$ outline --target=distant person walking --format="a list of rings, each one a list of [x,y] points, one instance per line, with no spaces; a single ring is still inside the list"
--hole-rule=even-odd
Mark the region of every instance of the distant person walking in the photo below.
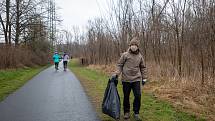
[[[69,60],[69,57],[67,53],[65,51],[63,57],[63,61],[64,71],[68,70],[67,69],[67,65]]]
[[[134,117],[136,121],[141,121],[141,119],[139,116],[139,112],[141,104],[141,86],[140,84],[144,85],[146,81],[146,68],[143,57],[140,52],[139,47],[140,43],[138,39],[135,37],[130,41],[128,51],[122,54],[118,62],[117,67],[118,67],[116,73],[112,76],[118,77],[118,75],[122,74],[122,79],[124,98],[123,102],[124,114],[124,119],[129,119],[130,117],[130,103],[129,98],[131,90],[132,90],[135,98],[134,99],[133,105]]]
[[[58,70],[60,69],[58,68],[61,57],[60,56],[57,51],[56,53],[55,51],[55,54],[53,56],[53,60],[55,65],[55,69]]]

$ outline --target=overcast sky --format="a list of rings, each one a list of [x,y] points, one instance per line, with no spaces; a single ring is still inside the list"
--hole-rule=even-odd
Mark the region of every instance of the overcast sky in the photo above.
[[[92,19],[96,17],[100,17],[103,10],[104,12],[105,10],[106,4],[106,0],[55,0],[57,7],[61,8],[58,11],[58,15],[60,15],[62,20],[62,25],[63,29],[71,30],[73,26],[80,26],[78,27],[84,28],[87,24],[89,19]]]

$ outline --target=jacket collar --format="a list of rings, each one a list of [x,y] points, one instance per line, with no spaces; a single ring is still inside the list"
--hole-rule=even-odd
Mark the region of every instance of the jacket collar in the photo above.
[[[126,51],[132,54],[135,54],[136,55],[140,53],[139,47],[137,51],[133,52],[130,48],[129,46],[129,49]]]

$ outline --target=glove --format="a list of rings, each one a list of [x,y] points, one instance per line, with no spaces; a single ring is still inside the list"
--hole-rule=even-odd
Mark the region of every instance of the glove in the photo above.
[[[145,84],[147,80],[145,79],[142,80],[142,85],[146,85]]]
[[[117,74],[113,74],[111,77],[113,80],[113,78],[117,79],[118,77],[118,75]]]
[[[116,87],[118,83],[118,75],[117,74],[113,74],[111,77],[111,79],[114,83]]]

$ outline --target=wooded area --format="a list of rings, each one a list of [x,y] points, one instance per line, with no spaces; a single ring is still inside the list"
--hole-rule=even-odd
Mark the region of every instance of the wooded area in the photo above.
[[[163,77],[175,77],[179,80],[185,77],[189,80],[197,80],[202,86],[206,84],[213,85],[215,84],[214,75],[215,77],[215,0],[204,1],[206,0],[166,0],[158,1],[154,0],[150,1],[134,0],[116,0],[118,1],[109,0],[110,9],[108,12],[111,16],[107,18],[104,17],[89,21],[87,34],[78,33],[75,38],[75,42],[72,43],[72,51],[74,56],[83,57],[87,59],[89,64],[104,64],[115,63],[119,57],[121,53],[126,51],[128,47],[128,43],[132,37],[137,36],[141,42],[141,51],[147,62],[148,67],[156,68],[153,73],[158,73]]]
[[[50,0],[1,0],[0,3],[0,55],[2,58],[0,62],[0,68],[10,68],[28,66],[39,65],[43,65],[48,63],[47,57],[49,57],[51,49],[53,48],[54,42],[56,40],[55,36],[56,30],[56,25],[57,19],[55,9],[56,9],[54,1]]]
[[[192,95],[195,100],[205,100],[203,101],[198,101],[203,105],[214,106],[215,82],[215,0],[135,0],[107,0],[109,8],[103,17],[92,20],[90,20],[87,29],[87,34],[79,33],[74,42],[70,44],[71,50],[74,56],[84,58],[87,64],[103,64],[107,65],[116,63],[119,58],[121,53],[126,51],[128,47],[128,43],[132,37],[136,36],[140,39],[141,45],[140,49],[146,61],[150,80],[156,81],[154,80],[163,81],[167,85],[163,87],[173,86],[170,88],[179,89],[183,89],[181,93],[181,98],[187,90],[189,90],[188,95]]]

